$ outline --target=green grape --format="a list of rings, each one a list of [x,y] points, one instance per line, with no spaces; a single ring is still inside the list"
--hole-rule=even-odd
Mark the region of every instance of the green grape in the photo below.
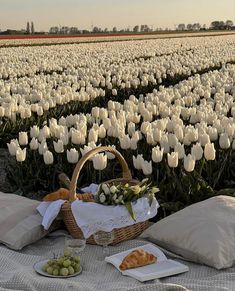
[[[71,265],[71,261],[68,259],[63,262],[63,266],[67,268],[68,267]]]
[[[75,272],[73,267],[71,266],[68,267],[69,275],[73,275]]]
[[[49,275],[52,275],[53,273],[53,268],[52,267],[48,267],[46,271]]]
[[[64,256],[67,257],[71,255],[71,252],[67,250],[64,251]]]
[[[46,271],[49,266],[48,264],[45,264],[42,269],[45,273]]]
[[[63,276],[67,276],[69,274],[69,270],[66,268],[61,268],[60,271],[60,275]]]
[[[63,266],[64,259],[62,257],[60,258],[59,258],[57,262],[59,264],[57,265]]]
[[[77,256],[73,257],[74,261],[79,263],[80,261],[80,256]]]
[[[79,272],[80,270],[80,264],[76,264],[74,267],[75,272]]]
[[[54,263],[54,260],[50,260],[46,263],[50,266]]]
[[[53,271],[53,275],[56,276],[60,275],[59,274],[59,269],[54,269]]]

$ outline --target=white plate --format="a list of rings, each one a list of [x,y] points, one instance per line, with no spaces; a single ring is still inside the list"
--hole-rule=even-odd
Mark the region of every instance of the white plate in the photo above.
[[[59,276],[51,275],[47,273],[42,270],[43,266],[49,261],[48,259],[46,260],[40,261],[35,264],[34,266],[34,270],[41,275],[48,277],[55,278],[68,278],[73,277],[78,275],[82,272],[82,268],[80,265],[80,271],[75,273],[71,275],[63,276]]]

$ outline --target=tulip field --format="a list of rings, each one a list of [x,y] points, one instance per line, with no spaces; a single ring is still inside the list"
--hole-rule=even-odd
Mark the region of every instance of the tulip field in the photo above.
[[[58,174],[64,171],[70,178],[78,159],[88,151],[100,145],[110,145],[120,151],[125,158],[135,178],[140,179],[147,177],[161,190],[156,195],[161,205],[162,215],[167,215],[188,205],[218,194],[235,195],[235,34],[223,36],[187,37],[163,39],[133,39],[124,41],[61,44],[61,39],[56,43],[55,37],[50,45],[36,44],[30,45],[30,40],[20,40],[20,44],[15,47],[15,40],[7,40],[8,48],[0,44],[0,148],[7,148],[9,153],[6,163],[7,177],[12,186],[11,190],[26,196],[35,195],[38,199],[59,187]],[[85,165],[78,181],[78,187],[94,182],[98,183],[121,175],[121,168],[110,153],[102,153],[97,155]]]

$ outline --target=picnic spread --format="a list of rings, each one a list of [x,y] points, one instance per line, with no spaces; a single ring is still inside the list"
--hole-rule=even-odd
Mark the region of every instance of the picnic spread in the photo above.
[[[223,196],[215,197],[188,207],[156,223],[149,223],[149,219],[155,217],[158,212],[159,204],[154,194],[158,191],[157,187],[152,187],[148,180],[136,181],[132,177],[127,164],[119,152],[109,147],[101,147],[92,150],[83,156],[76,166],[68,189],[61,188],[56,192],[47,195],[44,202],[39,202],[15,195],[0,193],[0,242],[4,243],[0,245],[0,291],[7,290],[33,291],[40,290],[79,290],[83,291],[98,290],[134,290],[145,291],[157,290],[168,291],[172,290],[219,291],[235,290],[234,241],[234,216],[235,198]],[[76,186],[82,166],[92,156],[102,151],[109,151],[117,157],[122,167],[123,175],[121,179],[110,180],[99,185],[93,184],[83,189],[80,194],[76,194]],[[202,235],[206,227],[211,235],[208,239]],[[60,224],[63,219],[66,229]],[[130,269],[137,273],[126,272]],[[117,263],[118,256],[122,259]]]

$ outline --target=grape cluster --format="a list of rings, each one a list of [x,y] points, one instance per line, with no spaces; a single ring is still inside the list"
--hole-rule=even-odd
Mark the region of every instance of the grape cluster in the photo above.
[[[59,257],[60,258],[50,260],[43,266],[42,270],[50,275],[59,276],[65,276],[72,275],[80,271],[80,257],[78,256],[73,256],[67,251],[65,251],[63,256]]]

